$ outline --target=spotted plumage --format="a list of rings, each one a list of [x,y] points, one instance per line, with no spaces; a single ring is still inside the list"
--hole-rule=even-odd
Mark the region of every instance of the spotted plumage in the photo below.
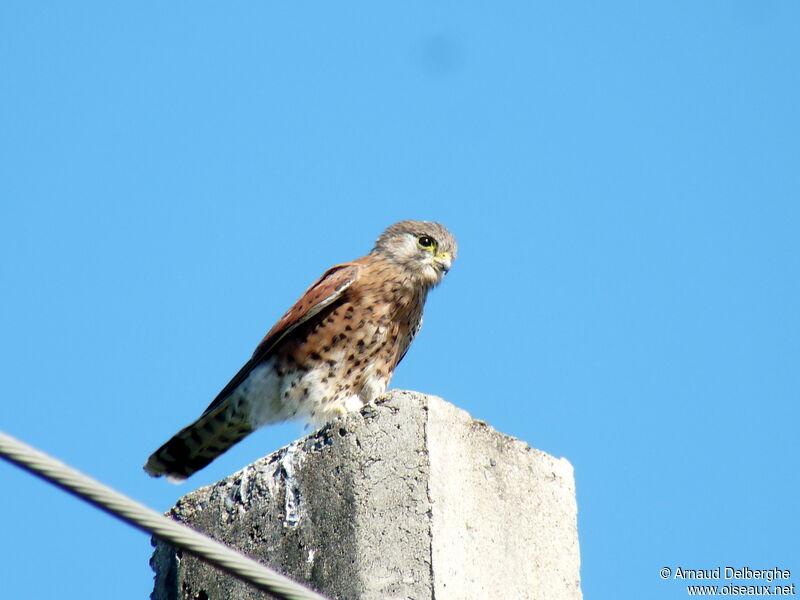
[[[348,411],[359,409],[385,392],[396,367],[407,351],[422,322],[422,312],[428,291],[442,280],[456,256],[457,246],[454,237],[439,223],[402,220],[384,231],[369,254],[352,262],[334,266],[315,282],[266,335],[249,360],[194,423],[183,429],[151,455],[144,468],[150,475],[184,479],[205,466],[255,429],[263,425],[296,418],[318,425]]]

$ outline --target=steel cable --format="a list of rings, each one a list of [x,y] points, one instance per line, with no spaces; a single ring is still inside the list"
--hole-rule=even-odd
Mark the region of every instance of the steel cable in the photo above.
[[[150,533],[175,546],[183,549],[220,568],[242,580],[287,600],[326,600],[325,598],[245,555],[185,525],[178,523],[48,455],[0,431],[0,455],[7,460],[134,526]]]

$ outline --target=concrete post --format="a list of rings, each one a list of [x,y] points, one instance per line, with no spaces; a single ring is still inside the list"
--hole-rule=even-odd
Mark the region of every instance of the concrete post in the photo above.
[[[181,498],[169,514],[231,545],[333,599],[364,600],[581,599],[575,492],[571,465],[502,434],[441,399],[413,392],[393,391],[386,400],[345,417],[218,482]],[[246,600],[270,597],[188,555],[179,556],[171,547],[158,542],[151,563],[156,573],[153,600]]]

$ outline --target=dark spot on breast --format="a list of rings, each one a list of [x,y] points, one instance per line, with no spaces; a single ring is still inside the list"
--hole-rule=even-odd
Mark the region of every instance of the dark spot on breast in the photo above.
[[[310,354],[310,358],[315,361],[320,361],[321,359],[321,355],[315,352],[313,352]]]

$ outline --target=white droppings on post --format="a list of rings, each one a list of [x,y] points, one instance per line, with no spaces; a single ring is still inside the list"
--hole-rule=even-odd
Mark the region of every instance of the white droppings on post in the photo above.
[[[285,501],[284,522],[284,526],[295,528],[299,524],[301,515],[301,508],[300,487],[295,477],[297,464],[296,463],[302,455],[298,454],[299,441],[294,441],[289,445],[280,461],[281,471],[284,481]]]

